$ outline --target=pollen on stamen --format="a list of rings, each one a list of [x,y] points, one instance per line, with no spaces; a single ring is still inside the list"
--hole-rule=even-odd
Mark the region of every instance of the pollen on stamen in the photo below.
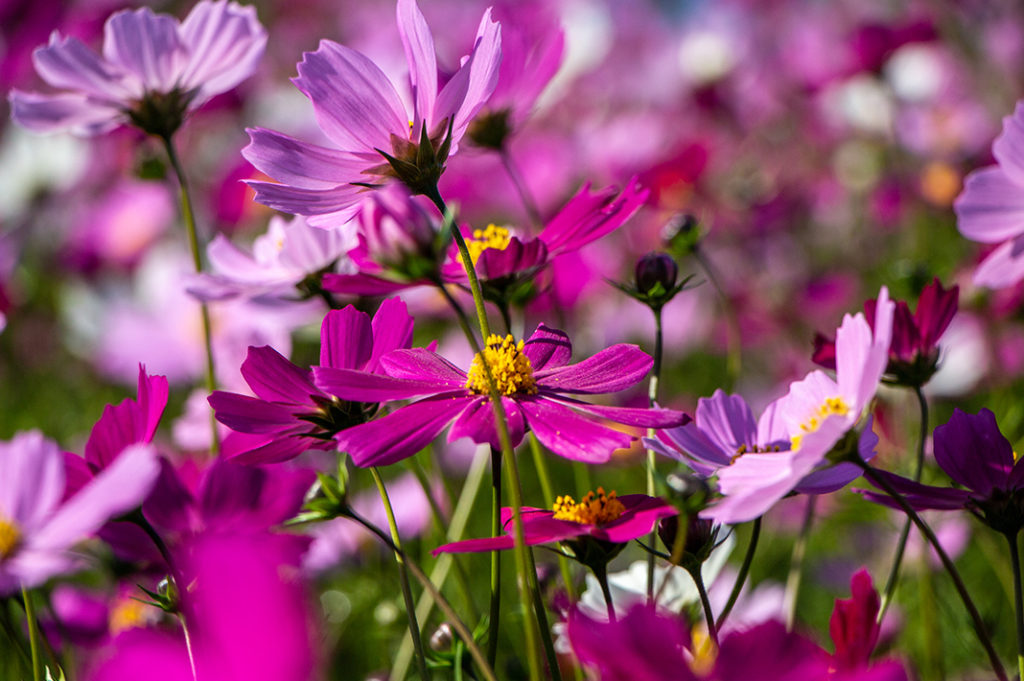
[[[472,263],[476,265],[481,254],[488,248],[499,250],[504,250],[511,242],[511,234],[509,229],[489,223],[485,230],[477,229],[473,231],[471,238],[466,239],[466,244]],[[462,262],[461,254],[458,259]]]
[[[795,451],[799,449],[803,436],[809,433],[816,431],[820,426],[829,416],[836,415],[844,416],[848,414],[850,410],[849,406],[842,397],[831,397],[826,399],[812,414],[807,421],[800,425],[801,432],[792,437],[792,445],[791,449]]]
[[[565,520],[582,524],[594,524],[599,525],[608,523],[618,519],[625,512],[625,507],[616,497],[615,491],[606,494],[602,487],[598,487],[596,494],[592,491],[587,493],[578,504],[571,495],[558,496],[553,507],[554,519]]]
[[[15,524],[0,517],[0,561],[4,560],[12,555],[20,543],[22,538],[21,533]]]
[[[500,394],[507,396],[518,394],[532,395],[537,393],[537,388],[529,358],[523,353],[524,341],[516,341],[511,334],[503,338],[495,334],[491,334],[483,350],[475,356],[468,372],[465,387],[478,394],[489,394],[489,387],[483,362],[489,368],[495,387]]]

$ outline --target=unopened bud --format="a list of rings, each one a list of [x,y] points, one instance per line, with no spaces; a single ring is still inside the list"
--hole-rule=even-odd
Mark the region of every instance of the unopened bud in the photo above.
[[[687,253],[693,250],[700,239],[699,221],[692,214],[679,214],[671,219],[664,227],[662,233],[662,238],[669,250],[675,253]]]
[[[437,652],[444,652],[450,649],[454,640],[454,636],[451,625],[445,622],[438,626],[430,638],[429,643],[430,648]]]
[[[666,253],[650,253],[641,257],[637,262],[635,269],[635,281],[637,290],[641,293],[648,295],[668,292],[674,287],[678,276],[678,267],[674,259]]]

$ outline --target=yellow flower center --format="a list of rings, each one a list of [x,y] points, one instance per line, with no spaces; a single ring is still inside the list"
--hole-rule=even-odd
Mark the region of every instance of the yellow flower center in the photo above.
[[[593,491],[587,493],[580,502],[576,503],[570,495],[558,496],[553,507],[555,519],[571,521],[581,524],[592,524],[599,525],[608,523],[618,519],[626,509],[616,497],[615,490],[606,495],[602,487],[598,487],[596,495]]]
[[[792,451],[798,450],[804,434],[810,433],[816,431],[824,420],[831,415],[847,415],[850,410],[846,402],[840,397],[832,397],[826,399],[812,414],[810,418],[800,426],[802,433],[792,436]]]
[[[0,561],[4,560],[12,555],[20,543],[22,537],[20,532],[13,522],[6,520],[0,515]]]
[[[483,251],[489,248],[503,251],[510,244],[511,238],[510,231],[506,228],[497,226],[493,224],[488,224],[487,228],[474,230],[471,238],[465,240],[473,265],[477,264],[479,258]],[[460,254],[459,261],[463,262]]]
[[[109,620],[110,633],[114,635],[133,628],[144,627],[150,620],[149,607],[144,603],[133,598],[120,598],[111,609]]]
[[[516,342],[511,333],[503,338],[492,333],[483,350],[475,356],[468,372],[465,387],[478,394],[489,394],[488,382],[484,362],[489,369],[495,387],[500,394],[510,396],[517,394],[537,394],[537,388],[529,358],[523,353],[524,341]]]
[[[713,640],[708,634],[707,627],[700,623],[691,630],[691,650],[693,657],[690,663],[691,670],[699,676],[708,675],[714,667],[718,651]]]

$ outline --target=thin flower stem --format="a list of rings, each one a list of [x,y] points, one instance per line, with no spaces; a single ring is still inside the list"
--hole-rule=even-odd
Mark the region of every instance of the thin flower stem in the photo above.
[[[722,611],[718,616],[716,624],[717,630],[721,629],[736,603],[746,581],[758,544],[761,528],[762,518],[760,516],[753,521],[751,537],[740,570],[728,599]]]
[[[607,577],[607,565],[592,565],[591,569],[595,576],[601,589],[602,595],[606,604],[606,611],[610,622],[615,623],[617,620],[614,602],[610,590]]]
[[[487,654],[489,665],[494,666],[496,660],[500,622],[501,578],[501,551],[493,550],[490,556],[490,595]],[[500,536],[503,531],[501,520],[502,497],[501,478],[502,452],[492,447],[490,451],[492,488],[491,503],[492,508],[491,523],[491,537]]]
[[[523,177],[513,159],[504,145],[499,152],[502,164],[514,186],[533,226],[539,229],[544,225],[537,205],[525,182]]]
[[[689,517],[677,517],[677,529],[669,559],[670,565],[668,566],[657,591],[653,596],[653,600],[649,600],[649,604],[656,607],[666,589],[671,572],[677,567],[683,557],[689,526]]]
[[[663,349],[662,307],[652,307],[655,323],[655,342],[652,372],[649,380],[648,393],[649,406],[653,408],[657,401],[660,378]],[[648,496],[655,496],[656,453],[648,448],[647,453],[646,492]],[[647,597],[650,602],[652,598],[654,589],[655,556],[649,552],[647,559]],[[656,540],[656,529],[652,529],[648,539],[648,544],[654,547]],[[648,437],[654,437],[655,432],[653,428],[649,428],[647,432]]]
[[[866,478],[874,485],[888,494],[907,515],[932,546],[950,577],[971,618],[975,632],[989,659],[994,672],[1000,681],[1007,681],[1006,672],[985,629],[983,621],[958,571],[932,530],[901,495],[892,486],[887,480],[876,474],[875,470],[858,456],[853,456],[849,459],[862,469]]]
[[[555,499],[545,458],[535,435],[531,433],[530,438],[530,445],[535,467],[541,487],[542,495],[546,504],[553,506]],[[563,553],[559,552],[558,557],[559,566],[567,596],[571,603],[576,601],[575,587],[572,580],[571,567],[568,559]]]
[[[452,627],[460,637],[466,646],[486,681],[498,681],[493,670],[487,663],[483,653],[477,645],[470,631],[452,607],[416,563],[404,553],[400,547],[396,546],[384,532],[349,508],[345,515],[367,529],[397,555],[401,555],[408,570],[421,584],[445,615]]]
[[[705,617],[705,621],[708,628],[708,634],[717,648],[718,646],[718,631],[716,625],[715,619],[705,584],[703,579],[700,564],[697,567],[689,571],[698,591]]]
[[[43,681],[42,667],[39,652],[39,640],[40,636],[34,608],[29,592],[23,585],[21,591],[27,623],[30,650],[33,681]]]
[[[784,607],[786,630],[791,632],[795,623],[797,605],[803,570],[807,544],[813,520],[817,496],[809,495],[807,501],[801,528],[794,547],[785,589]]]
[[[1024,681],[1024,597],[1022,593],[1020,556],[1017,540],[1017,532],[1006,532],[1005,536],[1008,542],[1014,579],[1014,596],[1017,642],[1017,655],[1019,679]]]
[[[462,538],[486,472],[489,457],[478,454],[471,465],[468,474],[453,511],[446,535],[447,542],[457,541]],[[393,681],[404,678],[413,657],[412,637],[406,632],[395,658],[389,678]],[[444,553],[438,559],[431,571],[430,581],[438,589],[442,589],[453,564],[454,554]],[[435,602],[430,590],[425,590],[421,595],[416,607],[417,618],[421,621],[427,621]],[[473,618],[476,618],[475,609],[471,602],[467,602]]]
[[[416,614],[414,602],[409,581],[398,529],[393,510],[384,482],[376,467],[371,467],[370,470],[385,508],[392,542],[395,547],[395,559],[398,566],[401,588],[407,614],[410,633],[416,653],[419,666],[420,677],[423,681],[427,681],[431,678],[427,664],[425,652]]]
[[[551,629],[548,622],[544,604],[539,587],[532,590],[533,603],[537,618],[543,646],[548,665],[551,681],[561,681],[561,675],[556,652],[551,634]],[[529,568],[532,574],[536,575],[536,567],[532,551],[528,553],[529,559]]]
[[[741,373],[742,361],[741,331],[735,309],[730,299],[722,286],[716,270],[698,243],[693,247],[692,251],[695,258],[704,270],[710,282],[715,289],[720,299],[726,319],[727,329],[727,337],[726,380],[724,388],[727,392],[731,391]]]
[[[198,681],[198,677],[192,641],[189,629],[187,625],[185,614],[179,611],[177,614],[182,630],[191,673],[193,681]]]
[[[881,623],[894,597],[899,579],[899,574],[912,523],[909,517],[905,520],[898,539],[896,549],[881,600],[876,622]],[[928,406],[927,401],[920,386],[915,386],[914,391],[918,400],[920,412],[920,423],[918,445],[914,473],[914,481],[919,483],[923,470],[925,448],[928,430]]]
[[[16,633],[15,629],[11,621],[11,612],[7,605],[7,599],[0,598],[0,625],[7,637],[11,642],[13,648],[17,650],[23,664],[31,668],[30,654],[25,648],[25,644],[20,634]]]
[[[540,653],[534,623],[540,624],[537,612],[531,613],[534,600],[528,592],[538,590],[535,572],[531,574],[529,568],[528,548],[524,542],[524,532],[521,514],[522,504],[522,491],[520,478],[508,429],[508,421],[503,402],[503,398],[498,392],[488,362],[480,363],[484,370],[504,461],[507,468],[511,495],[514,532],[514,549],[520,599],[527,614],[523,622],[530,681],[541,681]],[[480,285],[466,243],[459,230],[453,224],[452,233],[458,248],[468,277],[482,335],[485,343],[491,333]],[[435,185],[427,195],[443,215],[450,214]]]
[[[169,160],[179,182],[182,213],[195,272],[202,272],[202,262],[192,202],[185,174],[170,135],[161,137]],[[205,380],[207,391],[211,393],[216,389],[216,381],[212,342],[212,335],[210,315],[206,303],[200,302],[200,309],[206,357]],[[213,454],[219,453],[220,445],[217,423],[214,413],[211,407],[210,418],[212,432],[211,449]]]

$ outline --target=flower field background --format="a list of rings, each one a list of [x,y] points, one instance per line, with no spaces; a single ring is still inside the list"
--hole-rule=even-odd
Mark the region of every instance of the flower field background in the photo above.
[[[801,0],[687,2],[378,0],[156,3],[12,1],[0,13],[0,491],[0,679],[741,679],[1006,679],[1024,675],[1024,607],[1018,554],[1024,499],[1024,104],[1024,9],[1009,2],[817,2]]]

